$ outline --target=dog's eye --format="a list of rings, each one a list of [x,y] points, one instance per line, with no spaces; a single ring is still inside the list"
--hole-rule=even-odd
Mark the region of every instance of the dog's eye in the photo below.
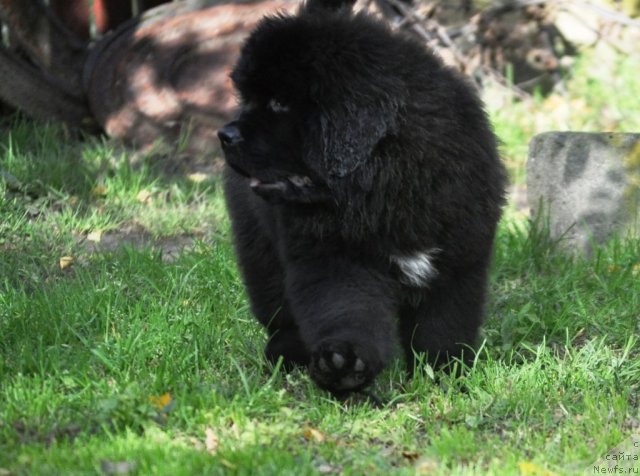
[[[284,113],[289,112],[290,108],[289,107],[284,105],[275,99],[271,99],[267,105],[269,109],[276,113]]]

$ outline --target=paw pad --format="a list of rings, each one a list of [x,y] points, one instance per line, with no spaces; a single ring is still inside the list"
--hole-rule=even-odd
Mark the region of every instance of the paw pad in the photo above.
[[[312,353],[310,369],[311,376],[321,387],[334,392],[346,392],[363,388],[371,382],[381,367],[378,361],[368,356],[361,355],[351,344],[344,342],[324,342]]]

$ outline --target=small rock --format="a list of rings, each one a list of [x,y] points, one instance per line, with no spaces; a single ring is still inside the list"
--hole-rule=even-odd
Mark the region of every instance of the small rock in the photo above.
[[[638,237],[640,228],[640,134],[560,132],[547,132],[534,137],[530,144],[527,171],[528,202],[533,216],[542,212],[545,217],[548,213],[551,238],[559,241],[564,248],[590,254],[593,245],[603,243],[614,235],[624,236],[630,233]]]

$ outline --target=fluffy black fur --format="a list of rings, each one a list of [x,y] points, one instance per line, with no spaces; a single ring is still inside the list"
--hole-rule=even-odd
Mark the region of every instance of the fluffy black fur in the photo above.
[[[240,118],[221,129],[219,135],[226,156],[225,193],[232,221],[235,247],[254,313],[269,333],[266,356],[273,362],[281,355],[286,365],[306,365],[317,384],[338,394],[366,387],[388,363],[397,341],[401,344],[412,369],[415,353],[425,353],[432,364],[438,366],[452,357],[468,358],[482,320],[493,240],[503,201],[505,173],[497,152],[496,140],[474,89],[418,42],[389,30],[387,26],[367,14],[350,12],[350,1],[320,0],[303,5],[297,15],[265,18],[247,40],[231,77],[243,100]]]

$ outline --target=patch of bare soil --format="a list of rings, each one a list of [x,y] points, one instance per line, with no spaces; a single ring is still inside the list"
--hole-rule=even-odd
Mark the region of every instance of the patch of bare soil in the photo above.
[[[98,236],[92,234],[79,236],[78,241],[83,244],[87,254],[103,253],[116,251],[124,247],[131,247],[135,249],[152,248],[160,251],[162,260],[169,263],[175,261],[183,251],[193,249],[197,241],[203,239],[206,233],[202,232],[187,234],[183,234],[166,237],[155,237],[151,234],[139,224],[132,224],[117,230],[105,232]]]

